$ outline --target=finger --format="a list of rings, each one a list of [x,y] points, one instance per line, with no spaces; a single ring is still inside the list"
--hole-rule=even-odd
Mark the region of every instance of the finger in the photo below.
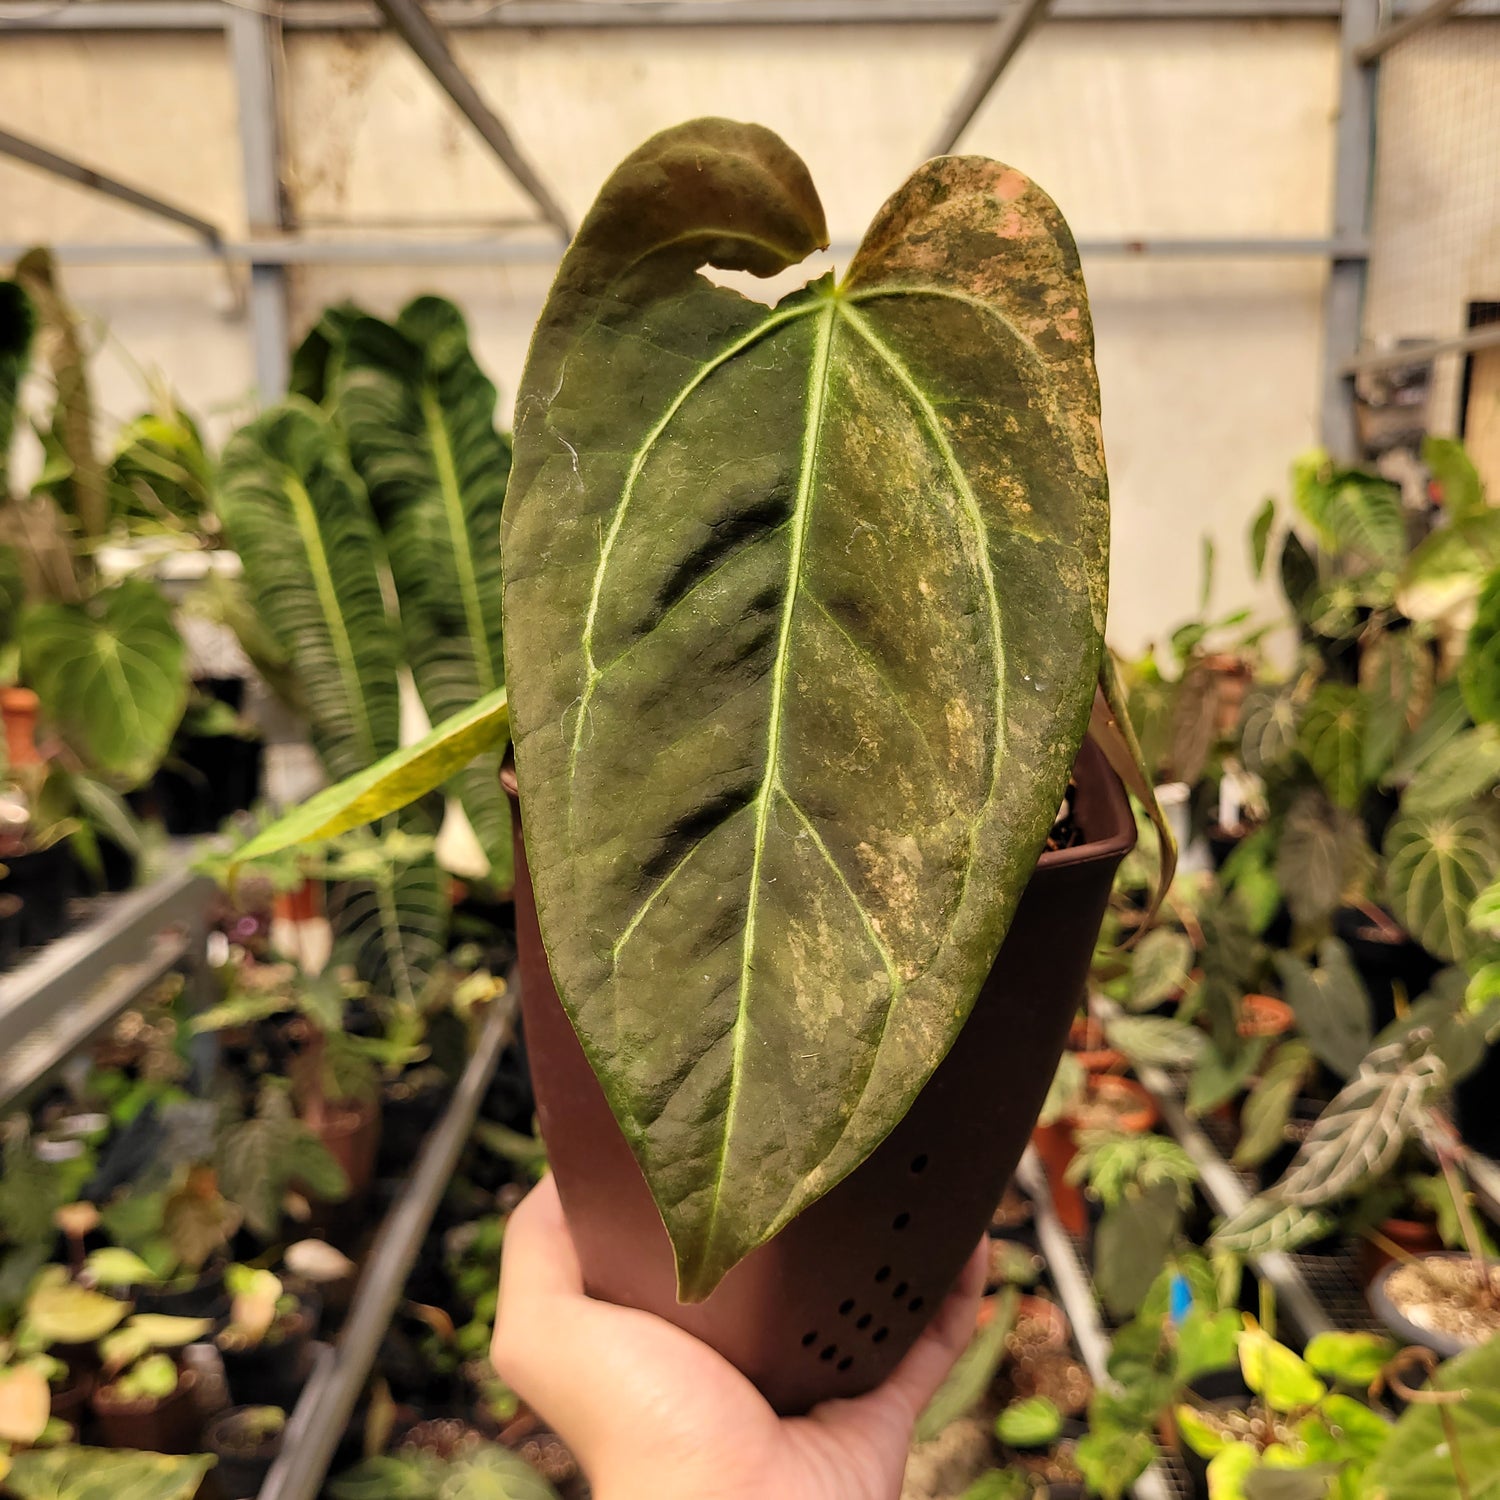
[[[507,1285],[526,1287],[528,1296],[577,1295],[583,1292],[583,1279],[579,1259],[565,1218],[554,1175],[549,1174],[531,1190],[507,1220],[503,1244],[500,1295],[503,1302]]]

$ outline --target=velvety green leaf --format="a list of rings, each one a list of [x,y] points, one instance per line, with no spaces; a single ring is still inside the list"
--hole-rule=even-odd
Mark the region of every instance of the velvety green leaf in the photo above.
[[[1276,858],[1276,873],[1294,920],[1310,925],[1330,916],[1369,856],[1361,821],[1345,809],[1333,806],[1320,792],[1311,791],[1300,794],[1286,815]]]
[[[1500,729],[1493,725],[1481,726],[1460,731],[1427,758],[1404,792],[1401,806],[1404,813],[1439,813],[1460,807],[1489,790],[1500,778]]]
[[[1478,472],[1459,439],[1429,435],[1424,437],[1422,445],[1422,458],[1441,490],[1441,504],[1445,513],[1455,521],[1464,521],[1484,513],[1487,508],[1484,487]]]
[[[395,751],[373,765],[321,791],[260,832],[235,853],[236,864],[262,859],[294,846],[324,840],[382,818],[413,803],[452,777],[462,766],[503,744],[508,734],[508,703],[503,686],[439,725],[418,742]]]
[[[1250,532],[1250,549],[1253,575],[1258,581],[1263,574],[1270,536],[1276,515],[1276,500],[1272,497],[1267,497],[1253,519]]]
[[[1441,631],[1468,628],[1483,580],[1500,564],[1500,512],[1487,510],[1435,530],[1414,549],[1403,568],[1397,587],[1397,602],[1402,613],[1412,620],[1437,627]]]
[[[205,518],[211,511],[214,464],[195,421],[164,391],[157,408],[134,419],[119,434],[106,476],[113,514],[128,525],[205,530]]]
[[[1411,630],[1385,631],[1362,651],[1359,666],[1360,690],[1366,699],[1361,774],[1364,784],[1373,784],[1387,771],[1408,731],[1420,722],[1434,693],[1435,664],[1430,648]]]
[[[349,300],[327,306],[301,342],[293,351],[288,381],[288,394],[302,398],[316,405],[324,405],[331,396],[341,368],[348,332],[356,322],[369,315],[360,306]]]
[[[1337,467],[1325,453],[1314,453],[1294,464],[1294,499],[1298,508],[1317,530],[1320,544],[1330,552],[1353,552],[1375,562],[1393,563],[1401,561],[1406,551],[1406,535],[1399,486],[1373,473]]]
[[[1470,808],[1436,812],[1402,813],[1387,830],[1383,848],[1387,863],[1386,892],[1393,914],[1426,950],[1448,960],[1464,960],[1475,946],[1466,928],[1471,904],[1500,871],[1500,832],[1491,813]]]
[[[1319,946],[1316,968],[1287,952],[1276,953],[1275,964],[1283,986],[1283,996],[1294,1011],[1298,1029],[1317,1057],[1343,1079],[1354,1074],[1370,1047],[1373,1034],[1371,1002],[1345,945],[1336,938],[1326,938]]]
[[[1466,1392],[1464,1399],[1447,1405],[1412,1404],[1403,1412],[1387,1445],[1367,1470],[1368,1493],[1393,1500],[1492,1500],[1500,1493],[1500,1338],[1492,1340],[1444,1364],[1428,1384],[1437,1391]],[[1467,1490],[1460,1486],[1454,1473],[1454,1450],[1444,1423],[1445,1415],[1452,1428],[1467,1480]]]
[[[1235,1048],[1227,1056],[1214,1047],[1207,1050],[1196,1065],[1190,1082],[1187,1103],[1191,1114],[1200,1115],[1235,1097],[1253,1077],[1270,1046],[1270,1038],[1253,1037],[1241,1041],[1237,1038]]]
[[[1479,595],[1475,620],[1469,631],[1465,650],[1459,666],[1458,677],[1468,711],[1477,724],[1500,723],[1500,570],[1489,575]]]
[[[1176,1189],[1171,1183],[1160,1183],[1107,1209],[1095,1232],[1095,1281],[1100,1297],[1112,1317],[1119,1319],[1130,1317],[1138,1310],[1175,1241],[1182,1220]]]
[[[84,1447],[66,1446],[43,1450],[36,1449],[16,1454],[3,1483],[16,1500],[193,1500],[203,1478],[215,1462],[212,1455],[173,1456],[128,1450],[116,1451]]]
[[[1278,565],[1279,577],[1283,594],[1294,614],[1305,621],[1318,586],[1318,567],[1305,545],[1293,530],[1285,534]]]
[[[443,1466],[435,1459],[421,1453],[404,1456],[378,1456],[370,1458],[330,1480],[326,1490],[332,1500],[437,1500],[444,1475]]]
[[[1261,1165],[1283,1143],[1292,1108],[1303,1084],[1315,1066],[1313,1051],[1298,1041],[1288,1040],[1278,1047],[1270,1064],[1248,1094],[1241,1112],[1241,1136],[1233,1157],[1235,1166],[1250,1167]]]
[[[36,689],[47,717],[60,727],[78,753],[98,768],[134,782],[149,776],[160,760],[180,718],[187,696],[183,644],[174,626],[170,606],[152,583],[129,578],[100,591],[84,604],[43,604],[25,614],[20,633],[23,677]]]
[[[1241,753],[1247,769],[1262,776],[1284,763],[1297,747],[1300,718],[1300,710],[1291,690],[1260,687],[1249,691],[1242,708],[1240,723]]]
[[[1203,1458],[1212,1458],[1227,1447],[1229,1441],[1225,1435],[1194,1408],[1185,1404],[1180,1404],[1175,1409],[1174,1416],[1178,1432],[1191,1451]]]
[[[1315,692],[1307,707],[1299,733],[1299,747],[1333,801],[1344,808],[1356,808],[1366,784],[1363,766],[1366,700],[1356,687],[1325,682]]]
[[[1183,989],[1187,984],[1194,957],[1193,945],[1184,934],[1167,928],[1157,928],[1147,934],[1137,946],[1131,960],[1131,979],[1128,1004],[1131,1009],[1150,1009]]]
[[[1109,1018],[1105,1029],[1110,1044],[1125,1053],[1133,1063],[1170,1068],[1190,1067],[1203,1055],[1209,1044],[1208,1036],[1200,1029],[1170,1017],[1121,1015]]]
[[[499,532],[510,459],[509,443],[494,428],[496,390],[473,359],[462,314],[450,302],[427,295],[407,304],[393,326],[370,317],[349,324],[333,396],[335,411],[383,532],[413,679],[432,723],[441,723],[504,687]],[[453,785],[498,880],[509,885],[512,853],[509,805],[498,783],[501,743],[458,772]]]
[[[399,710],[396,670],[400,652],[381,592],[378,538],[363,486],[351,468],[338,435],[322,412],[295,399],[266,412],[232,438],[224,451],[217,499],[228,536],[242,558],[246,581],[265,624],[295,666],[320,753],[333,776],[341,777],[365,770],[398,747]]]
[[[1355,1332],[1326,1332],[1314,1336],[1304,1348],[1304,1358],[1312,1369],[1330,1381],[1358,1388],[1368,1388],[1396,1352],[1396,1344],[1390,1339],[1379,1334]]]
[[[989,1390],[1005,1354],[1006,1341],[1014,1324],[1020,1296],[1018,1288],[1008,1286],[989,1300],[993,1305],[992,1316],[975,1333],[944,1381],[921,1414],[915,1426],[914,1441],[921,1442],[934,1438],[952,1422],[969,1413]]]
[[[1400,784],[1419,773],[1439,751],[1445,749],[1470,723],[1460,686],[1454,679],[1437,686],[1426,713],[1400,746],[1385,779],[1387,784]]]
[[[1261,1396],[1272,1411],[1287,1413],[1312,1405],[1326,1395],[1326,1388],[1302,1358],[1258,1327],[1248,1327],[1240,1334],[1239,1353],[1242,1374],[1251,1391]]]
[[[504,520],[507,665],[518,771],[541,928],[562,999],[675,1243],[681,1295],[701,1299],[733,1265],[859,1164],[905,1111],[966,1017],[1053,818],[1093,702],[1104,610],[1107,508],[1087,305],[1072,239],[1052,202],[1018,172],[975,157],[941,158],[922,167],[882,210],[841,284],[824,277],[769,309],[696,274],[703,261],[764,275],[782,271],[828,240],[822,212],[803,164],[765,129],[702,120],[655,136],[612,175],[566,255],[530,348]]]
[[[1055,1403],[1045,1396],[1035,1396],[1014,1402],[1002,1410],[995,1424],[996,1435],[1002,1443],[1015,1448],[1036,1448],[1048,1446],[1060,1436],[1062,1429],[1062,1415]]]
[[[129,1304],[62,1279],[38,1285],[26,1302],[25,1319],[45,1345],[90,1343],[112,1330],[129,1313]]]
[[[1238,1337],[1243,1321],[1237,1312],[1229,1310],[1213,1313],[1195,1305],[1183,1319],[1177,1331],[1177,1381],[1182,1386],[1189,1385],[1202,1374],[1234,1367],[1238,1357]]]
[[[10,494],[8,461],[14,429],[20,385],[28,367],[36,320],[35,311],[23,288],[14,280],[0,279],[0,498]]]

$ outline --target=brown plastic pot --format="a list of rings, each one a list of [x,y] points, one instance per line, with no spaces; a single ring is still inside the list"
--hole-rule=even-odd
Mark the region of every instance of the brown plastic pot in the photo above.
[[[202,1422],[195,1398],[196,1374],[189,1369],[179,1372],[177,1388],[168,1396],[159,1400],[120,1400],[111,1385],[101,1385],[92,1394],[90,1405],[106,1446],[181,1455],[199,1451]]]
[[[1392,1217],[1377,1225],[1378,1238],[1361,1239],[1359,1251],[1360,1276],[1363,1286],[1367,1288],[1396,1257],[1385,1248],[1381,1241],[1389,1242],[1408,1256],[1419,1256],[1441,1252],[1444,1246],[1435,1221]]]
[[[1098,747],[1086,742],[1076,764],[1075,812],[1086,842],[1041,856],[1002,948],[959,1038],[899,1125],[859,1168],[733,1270],[705,1302],[683,1306],[676,1299],[674,1259],[659,1213],[557,996],[542,948],[519,816],[515,821],[516,914],[525,1028],[540,1125],[590,1293],[604,1300],[656,1312],[717,1349],[755,1383],[779,1412],[801,1412],[826,1399],[858,1395],[883,1381],[935,1313],[979,1238],[1025,1146],[1079,1005],[1115,870],[1135,839],[1134,820],[1123,789]],[[513,773],[502,776],[514,798]]]
[[[382,1121],[378,1103],[373,1100],[353,1103],[325,1104],[323,1116],[316,1122],[308,1121],[323,1145],[344,1171],[349,1183],[348,1202],[359,1203],[367,1193],[373,1180],[379,1147]]]

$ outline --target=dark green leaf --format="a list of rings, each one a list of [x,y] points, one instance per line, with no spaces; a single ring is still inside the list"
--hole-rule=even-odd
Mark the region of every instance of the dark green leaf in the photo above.
[[[507,662],[518,771],[541,928],[563,1002],[670,1229],[684,1297],[703,1298],[728,1269],[854,1168],[901,1116],[966,1018],[1054,815],[1094,699],[1104,602],[1107,507],[1086,299],[1071,238],[1054,205],[1019,172],[970,156],[928,163],[884,207],[842,283],[821,279],[769,310],[697,275],[700,264],[778,273],[828,240],[821,209],[803,164],[769,131],[701,120],[654,137],[613,174],[568,252],[534,337],[524,380],[504,535]]]
[[[1479,596],[1475,620],[1469,631],[1464,654],[1459,666],[1458,677],[1469,714],[1478,725],[1500,723],[1500,570],[1489,575]]]
[[[1045,1396],[1035,1396],[1014,1402],[1001,1411],[995,1425],[996,1436],[1006,1445],[1018,1448],[1038,1448],[1048,1446],[1062,1434],[1062,1415],[1056,1404]]]
[[[1283,593],[1294,614],[1305,621],[1318,587],[1319,577],[1316,563],[1296,533],[1289,530],[1286,534],[1279,560],[1279,575]]]
[[[430,721],[440,724],[504,687],[499,532],[510,459],[509,444],[494,428],[495,390],[470,353],[467,331],[458,309],[438,297],[421,297],[403,309],[394,327],[367,316],[349,325],[334,391],[335,410],[381,526],[399,601],[408,663]],[[508,886],[512,856],[509,805],[498,783],[501,744],[458,772],[454,787],[499,881]]]
[[[1247,769],[1262,777],[1282,765],[1297,748],[1300,709],[1290,688],[1254,688],[1246,697],[1240,719],[1241,754]]]
[[[399,709],[396,673],[399,651],[380,588],[378,538],[365,493],[325,415],[308,404],[294,400],[270,410],[234,436],[224,451],[218,499],[226,530],[243,561],[246,579],[264,622],[295,665],[320,752],[333,776],[342,777],[365,770],[398,747]]]
[[[203,1478],[215,1461],[212,1455],[168,1456],[154,1453],[97,1449],[70,1445],[46,1450],[36,1449],[16,1454],[3,1480],[7,1491],[19,1500],[193,1500]]]
[[[1193,945],[1184,934],[1165,928],[1158,928],[1147,934],[1139,943],[1132,957],[1128,1005],[1133,1009],[1148,1010],[1181,991],[1187,984],[1194,957]]]
[[[1311,1049],[1294,1040],[1281,1043],[1272,1061],[1247,1096],[1241,1114],[1241,1137],[1233,1157],[1235,1166],[1248,1167],[1260,1165],[1283,1143],[1292,1108],[1304,1082],[1314,1067],[1315,1060]]]
[[[1176,1189],[1171,1183],[1159,1183],[1135,1196],[1131,1196],[1106,1211],[1096,1230],[1094,1262],[1096,1286],[1107,1310],[1118,1320],[1136,1313],[1173,1245],[1182,1219]]]
[[[1444,748],[1470,724],[1459,683],[1449,681],[1437,687],[1426,714],[1402,743],[1388,772],[1387,781],[1399,784],[1422,770],[1435,754]]]
[[[1367,861],[1369,853],[1361,822],[1348,811],[1334,806],[1318,792],[1302,793],[1287,813],[1276,859],[1276,871],[1294,920],[1308,925],[1326,919],[1338,906],[1345,891]]]
[[[1283,986],[1284,998],[1294,1011],[1298,1029],[1317,1057],[1342,1078],[1353,1075],[1370,1047],[1373,1033],[1371,1003],[1344,943],[1329,937],[1319,945],[1317,967],[1312,967],[1291,953],[1277,953],[1274,961]]]
[[[92,765],[134,783],[149,777],[159,763],[180,718],[187,695],[183,644],[174,626],[170,606],[152,583],[130,578],[102,590],[85,603],[37,605],[23,617],[20,635],[23,674],[36,690],[48,717],[63,730],[71,745]]]
[[[1401,801],[1402,812],[1412,814],[1434,814],[1457,809],[1489,791],[1500,778],[1500,727],[1487,724],[1459,732],[1430,755],[1405,790]]]
[[[1410,630],[1384,632],[1362,651],[1359,670],[1360,690],[1366,697],[1365,730],[1361,753],[1361,779],[1366,785],[1374,783],[1387,771],[1408,731],[1420,722],[1431,700],[1434,686],[1434,662],[1430,649]]]
[[[1349,810],[1357,807],[1366,783],[1363,765],[1366,700],[1356,687],[1324,682],[1314,693],[1302,720],[1299,736],[1299,746],[1333,802]]]
[[[1396,1345],[1391,1339],[1377,1334],[1356,1332],[1324,1332],[1311,1339],[1304,1350],[1304,1358],[1314,1371],[1331,1381],[1362,1389],[1370,1386],[1396,1352]]]

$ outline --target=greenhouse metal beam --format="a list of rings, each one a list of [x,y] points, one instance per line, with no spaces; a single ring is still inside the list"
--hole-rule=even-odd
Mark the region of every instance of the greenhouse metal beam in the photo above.
[[[448,29],[626,29],[689,27],[821,25],[958,24],[994,21],[1002,8],[997,0],[665,0],[649,5],[620,4],[613,0],[521,0],[477,10],[466,0],[434,0],[432,17]],[[0,16],[0,31],[163,31],[222,30],[222,5],[216,0],[71,0],[65,4],[22,8]],[[1270,19],[1331,20],[1340,16],[1340,0],[1054,0],[1052,20],[1231,21]],[[374,4],[361,0],[289,0],[281,19],[285,30],[379,29],[383,21]],[[1500,15],[1500,0],[1470,0],[1469,16]],[[1412,8],[1397,6],[1398,15]]]
[[[1015,55],[1035,27],[1047,14],[1050,0],[1014,0],[1013,4],[996,23],[971,75],[926,152],[928,158],[946,155],[951,152]]]
[[[1359,52],[1380,29],[1380,0],[1343,0],[1340,30],[1339,114],[1336,121],[1332,226],[1334,239],[1356,239],[1365,236],[1369,218],[1375,142],[1375,71],[1359,62]],[[1333,257],[1323,298],[1324,336],[1320,422],[1322,445],[1339,460],[1354,461],[1360,450],[1355,413],[1354,379],[1346,367],[1360,343],[1367,268],[1366,257]]]
[[[1369,352],[1352,356],[1343,363],[1342,370],[1347,376],[1385,371],[1426,363],[1445,355],[1466,354],[1500,345],[1500,323],[1482,325],[1462,335],[1423,342],[1414,342],[1395,349]]]
[[[573,236],[567,216],[521,152],[510,133],[453,56],[443,32],[425,10],[420,0],[376,0],[382,13],[486,143],[565,243]]]
[[[224,11],[224,26],[237,88],[240,144],[247,220],[253,236],[284,228],[280,167],[280,129],[276,66],[278,22],[271,16],[235,4]],[[249,313],[256,387],[263,402],[275,401],[285,393],[289,376],[290,330],[286,275],[282,261],[249,257]]]
[[[1465,0],[1432,0],[1424,7],[1382,27],[1367,41],[1355,49],[1354,57],[1359,64],[1368,66],[1389,49],[1429,26],[1445,19],[1463,4]]]
[[[0,154],[20,161],[97,193],[110,197],[190,230],[215,252],[222,243],[221,231],[214,225],[175,205],[34,142],[0,129]]]

